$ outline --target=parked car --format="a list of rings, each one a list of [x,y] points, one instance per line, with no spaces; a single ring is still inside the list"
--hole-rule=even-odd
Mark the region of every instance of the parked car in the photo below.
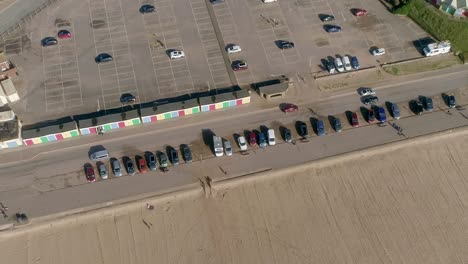
[[[110,62],[113,61],[113,57],[109,54],[107,53],[100,53],[102,54],[98,54],[95,59],[95,62],[99,64],[102,63]]]
[[[395,119],[400,119],[400,111],[398,105],[396,103],[392,103],[391,106],[392,114]]]
[[[383,48],[376,48],[372,50],[372,55],[375,56],[380,56],[385,54],[386,52],[387,51]]]
[[[242,51],[241,47],[238,45],[231,45],[229,46],[228,46],[226,50],[227,50],[228,54],[237,53]]]
[[[249,144],[252,146],[257,146],[256,136],[254,132],[250,132],[249,135]]]
[[[105,165],[106,164],[100,163],[98,165],[98,171],[101,178],[105,180],[106,179],[108,179],[108,174],[107,169]]]
[[[341,59],[339,58],[335,58],[335,62],[334,63],[336,68],[338,72],[344,72],[345,70]]]
[[[317,119],[317,135],[320,136],[324,136],[326,132],[325,131],[324,123],[323,120],[319,119],[318,121]]]
[[[168,54],[170,54],[170,58],[172,59],[176,59],[185,57],[185,55],[184,51],[178,50],[173,50]]]
[[[130,104],[135,102],[136,101],[136,97],[129,93],[124,93],[126,94],[122,94],[120,98],[120,102],[123,104]]]
[[[41,42],[42,42],[42,46],[46,47],[49,46],[57,45],[58,43],[57,39],[56,39],[53,37],[48,37],[44,38]]]
[[[332,21],[336,18],[332,15],[328,15],[324,14],[325,15],[321,15],[320,18],[322,22],[327,22]]]
[[[192,154],[191,150],[189,146],[185,144],[182,144],[180,148],[181,153],[183,158],[186,163],[188,163],[192,162]]]
[[[88,182],[95,182],[96,180],[94,169],[92,165],[90,164],[85,164],[85,172],[86,178]]]
[[[295,46],[294,42],[282,40],[280,40],[279,42],[278,40],[278,45],[280,49],[290,49],[295,47]]]
[[[57,35],[58,37],[58,38],[62,39],[66,39],[71,38],[71,32],[67,30],[60,30]]]
[[[112,159],[111,164],[114,176],[118,177],[122,176],[122,173],[120,164],[118,160],[116,159]]]
[[[351,125],[354,127],[358,127],[359,125],[359,120],[358,116],[356,112],[353,112],[351,116]]]
[[[327,70],[330,74],[334,74],[336,71],[334,64],[332,61],[327,60],[325,61],[325,65],[327,69]]]
[[[274,129],[268,129],[267,134],[268,145],[272,146],[276,144],[276,139]]]
[[[289,104],[284,104],[282,108],[282,111],[285,112],[294,112],[298,111],[298,106],[293,104],[291,104],[287,103]]]
[[[235,61],[232,63],[232,67],[234,71],[237,71],[244,70],[248,69],[248,65],[245,61],[239,60],[241,61]]]
[[[308,131],[307,126],[306,124],[301,122],[301,123],[298,124],[298,133],[301,137],[305,137],[304,138],[309,136],[309,135]]]
[[[424,108],[421,102],[417,101],[418,100],[413,100],[409,103],[412,105],[410,105],[414,113],[418,115],[422,115],[423,110]]]
[[[168,155],[170,160],[173,165],[179,165],[179,159],[178,155],[177,150],[171,147],[170,147],[168,151]]]
[[[283,137],[285,142],[290,142],[292,141],[291,130],[287,128],[285,128],[284,131]]]
[[[454,95],[450,95],[448,98],[448,104],[450,108],[455,108],[456,106],[456,102],[455,97]]]
[[[386,122],[386,116],[385,109],[383,107],[379,107],[378,110],[378,115],[379,121],[383,123]]]
[[[342,28],[340,26],[336,25],[325,25],[324,27],[326,32],[330,33],[334,33],[341,32]]]
[[[375,116],[374,111],[372,108],[368,110],[368,114],[367,119],[368,123],[372,124],[375,123]]]
[[[140,10],[140,14],[141,12],[142,14],[155,12],[155,7],[151,5],[147,4],[141,6],[139,12]]]
[[[368,12],[364,9],[355,9],[354,11],[354,15],[357,16],[363,16],[367,15]]]
[[[360,67],[360,65],[357,57],[356,56],[352,56],[354,57],[351,57],[351,64],[353,68],[353,69],[358,70]]]
[[[341,120],[340,119],[335,117],[333,120],[333,127],[336,132],[341,132],[342,130]]]
[[[374,104],[378,102],[379,100],[377,96],[374,96],[370,95],[372,96],[367,96],[363,98],[363,103],[367,105],[372,104]]]
[[[127,171],[128,175],[134,175],[135,173],[135,168],[133,162],[130,158],[126,158],[125,163],[125,167]]]
[[[267,141],[264,133],[260,132],[258,136],[259,147],[263,148],[267,146]]]
[[[217,4],[224,3],[224,0],[210,0],[210,3],[213,4]]]
[[[231,142],[226,140],[225,142],[224,140],[224,149],[227,157],[228,156],[232,156],[233,152],[232,149]]]
[[[360,90],[359,93],[362,97],[363,96],[375,95],[375,92],[370,88],[364,88]]]
[[[426,97],[425,100],[425,109],[428,111],[433,111],[433,102],[432,98],[428,97]]]
[[[144,158],[140,157],[139,159],[138,157],[137,164],[138,168],[141,174],[142,173],[146,173],[147,171],[147,166],[146,162]]]
[[[246,151],[248,147],[247,148],[247,143],[245,137],[241,136],[240,135],[237,139],[237,141],[241,151]]]
[[[168,159],[165,153],[163,152],[158,152],[158,157],[160,164],[160,165],[162,168],[166,168],[168,165]]]
[[[350,71],[352,69],[350,60],[348,56],[344,56],[343,59],[343,61],[344,67],[346,71]]]
[[[149,168],[151,171],[155,171],[157,168],[157,164],[155,156],[151,153],[147,153],[146,158],[147,163]]]

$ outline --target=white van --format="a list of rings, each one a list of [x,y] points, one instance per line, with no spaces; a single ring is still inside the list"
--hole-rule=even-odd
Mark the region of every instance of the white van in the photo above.
[[[268,129],[268,143],[271,147],[272,146],[276,144],[275,140],[275,136],[274,129]]]
[[[90,155],[90,159],[93,161],[95,161],[104,160],[109,158],[109,154],[108,151],[104,149],[105,150],[100,150],[95,152]]]

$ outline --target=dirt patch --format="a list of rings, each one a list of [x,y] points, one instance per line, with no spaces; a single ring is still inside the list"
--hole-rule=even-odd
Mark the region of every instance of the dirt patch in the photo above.
[[[97,29],[102,28],[106,26],[106,22],[103,20],[94,20],[91,22],[91,26],[93,29]]]
[[[337,74],[317,79],[319,90],[324,91],[331,91],[344,89],[351,88],[356,88],[361,87],[370,83],[382,81],[385,77],[385,74],[382,69],[376,68],[372,68],[359,71]]]
[[[397,75],[397,76],[417,73],[429,71],[446,68],[450,67],[455,65],[462,64],[462,62],[459,57],[450,55],[444,56],[438,56],[430,58],[424,58],[416,60],[411,61],[392,64],[383,66],[384,71],[393,75]]]

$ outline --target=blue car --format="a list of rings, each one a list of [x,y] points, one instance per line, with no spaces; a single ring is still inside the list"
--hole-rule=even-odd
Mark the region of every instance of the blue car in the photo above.
[[[357,57],[353,56],[352,58],[351,56],[351,66],[354,68],[352,69],[358,70],[360,66]]]
[[[331,33],[341,32],[341,27],[336,25],[325,25],[325,28],[326,32]]]
[[[383,123],[384,122],[386,122],[386,116],[385,109],[383,107],[379,107],[378,110],[378,115],[379,121]]]
[[[324,124],[323,120],[318,120],[317,123],[317,135],[319,136],[323,136],[325,135],[325,131]]]

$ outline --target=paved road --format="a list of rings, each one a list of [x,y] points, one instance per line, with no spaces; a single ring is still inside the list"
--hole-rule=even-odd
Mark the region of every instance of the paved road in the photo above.
[[[7,9],[0,11],[0,34],[1,34],[8,30],[13,26],[17,24],[23,18],[49,1],[47,0],[22,0],[20,1],[16,1],[11,5]]]
[[[308,142],[294,145],[284,143],[264,150],[252,150],[248,156],[236,155],[230,158],[215,159],[201,144],[201,130],[209,128],[222,137],[229,137],[236,132],[241,133],[245,129],[258,129],[260,125],[275,126],[283,125],[290,126],[295,120],[307,120],[311,115],[309,107],[322,114],[333,114],[347,109],[354,110],[360,106],[359,99],[354,93],[335,97],[328,100],[312,103],[302,108],[300,112],[291,115],[282,113],[275,109],[255,109],[255,105],[240,109],[211,113],[145,126],[136,127],[99,137],[82,137],[78,139],[4,153],[0,155],[2,161],[17,161],[9,164],[0,165],[2,173],[0,177],[0,201],[6,202],[11,209],[22,208],[34,216],[38,216],[150,192],[161,191],[191,183],[197,182],[199,178],[207,175],[225,177],[232,177],[268,169],[275,169],[358,149],[404,139],[390,126],[381,127],[374,125],[353,129],[345,126],[345,131],[338,134],[334,133],[322,138],[314,137]],[[85,162],[89,162],[87,153],[91,145],[103,144],[115,157],[140,154],[147,150],[155,151],[162,148],[167,144],[176,146],[182,143],[193,143],[195,159],[203,161],[174,168],[165,175],[161,173],[131,176],[89,184],[85,183],[82,167]],[[376,89],[382,99],[394,101],[407,100],[419,94],[431,95],[461,87],[467,81],[466,72],[457,72],[428,79],[401,83]],[[408,138],[450,128],[468,125],[467,114],[465,109],[461,114],[456,111],[448,115],[445,111],[438,111],[418,117],[409,116],[398,121]],[[456,91],[460,94],[466,94],[466,89]]]

